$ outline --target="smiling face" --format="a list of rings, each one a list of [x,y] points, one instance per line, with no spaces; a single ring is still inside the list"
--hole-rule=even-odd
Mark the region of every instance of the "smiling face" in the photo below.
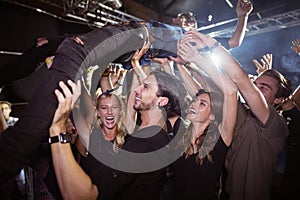
[[[149,75],[143,82],[142,84],[135,89],[135,95],[136,93],[134,108],[136,111],[140,111],[149,110],[155,105],[157,104],[158,97],[157,94],[158,90],[158,86],[157,81],[154,75]]]
[[[97,114],[101,121],[104,128],[111,129],[116,128],[118,122],[120,118],[121,112],[121,106],[118,100],[115,96],[111,95],[107,95],[109,96],[104,96],[99,99],[98,102],[97,110]]]
[[[178,17],[173,18],[172,21],[172,25],[178,26],[182,28],[186,31],[196,30],[197,28],[197,22],[194,15],[191,13],[181,13],[176,16]]]
[[[5,103],[4,103],[2,104],[1,104],[3,115],[6,121],[7,120],[8,120],[10,116],[11,111],[12,111],[9,105]]]
[[[211,120],[213,116],[211,113],[211,103],[209,95],[207,93],[203,93],[196,97],[189,107],[187,118],[193,123],[196,122],[202,123],[208,120]]]

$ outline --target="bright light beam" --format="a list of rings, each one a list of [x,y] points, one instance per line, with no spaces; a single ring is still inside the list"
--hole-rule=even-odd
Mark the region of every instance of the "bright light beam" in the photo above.
[[[233,8],[233,6],[231,2],[229,1],[231,0],[225,0],[225,1],[229,7]]]

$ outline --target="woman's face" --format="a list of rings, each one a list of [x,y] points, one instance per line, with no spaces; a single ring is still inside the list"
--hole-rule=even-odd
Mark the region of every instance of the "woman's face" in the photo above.
[[[210,119],[211,115],[211,104],[209,95],[205,93],[203,93],[196,97],[192,103],[190,104],[187,117],[192,123],[195,122],[204,122]]]
[[[111,129],[115,128],[120,117],[121,108],[117,99],[113,96],[105,96],[98,101],[98,118],[99,116],[102,122],[104,128],[105,127],[109,129]]]

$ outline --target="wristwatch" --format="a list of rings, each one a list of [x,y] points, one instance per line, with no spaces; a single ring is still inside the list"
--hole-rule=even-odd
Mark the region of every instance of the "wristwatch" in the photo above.
[[[58,143],[56,142],[65,143],[70,143],[72,139],[72,134],[67,132],[61,132],[63,133],[59,133],[59,135],[51,137],[49,137],[49,141],[48,139],[49,144]]]

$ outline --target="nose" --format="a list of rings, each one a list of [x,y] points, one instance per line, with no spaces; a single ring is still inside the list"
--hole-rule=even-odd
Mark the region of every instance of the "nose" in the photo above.
[[[110,106],[107,110],[108,114],[112,114],[112,108]]]
[[[135,90],[134,89],[135,93],[139,93],[141,91],[142,85],[138,86]]]

